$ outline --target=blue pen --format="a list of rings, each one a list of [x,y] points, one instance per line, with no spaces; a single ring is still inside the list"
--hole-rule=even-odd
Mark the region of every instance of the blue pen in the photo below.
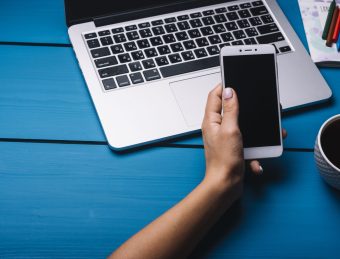
[[[337,48],[338,51],[340,51],[340,38],[339,36],[336,44]]]

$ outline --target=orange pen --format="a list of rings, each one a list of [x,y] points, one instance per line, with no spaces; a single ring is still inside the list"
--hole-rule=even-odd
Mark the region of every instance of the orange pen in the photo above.
[[[337,42],[338,38],[339,38],[340,28],[340,15],[338,15],[335,28],[334,31],[332,39],[333,42]]]
[[[334,31],[339,14],[339,7],[336,7],[334,11],[334,12],[331,24],[326,43],[326,46],[331,47],[332,47],[333,41],[333,37]]]

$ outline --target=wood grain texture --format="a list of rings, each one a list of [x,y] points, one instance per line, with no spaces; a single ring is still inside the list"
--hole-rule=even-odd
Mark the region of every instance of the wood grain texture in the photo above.
[[[103,258],[130,236],[180,200],[201,181],[204,171],[204,155],[202,150],[157,148],[139,151],[124,155],[111,152],[106,146],[43,144],[0,143],[1,154],[0,163],[0,258]],[[338,256],[338,236],[340,229],[340,222],[338,218],[340,211],[340,194],[326,186],[316,171],[312,153],[293,153],[285,153],[282,158],[263,162],[265,173],[261,178],[247,176],[244,198],[229,211],[202,242],[192,258],[329,258]]]

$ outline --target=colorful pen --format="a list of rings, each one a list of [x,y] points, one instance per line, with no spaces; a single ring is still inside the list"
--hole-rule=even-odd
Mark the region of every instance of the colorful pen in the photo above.
[[[332,47],[333,41],[333,35],[336,24],[338,18],[339,12],[339,7],[336,7],[334,11],[334,12],[331,23],[329,30],[329,32],[327,37],[326,46],[331,47]]]
[[[334,43],[337,42],[338,38],[339,38],[340,28],[340,13],[339,13],[334,31],[332,40]]]
[[[340,38],[339,36],[336,46],[337,44],[337,50],[340,51]]]
[[[333,0],[331,4],[330,5],[326,21],[323,33],[322,35],[322,39],[326,40],[329,33],[329,31],[330,27],[334,12],[336,5],[336,4],[335,0]]]

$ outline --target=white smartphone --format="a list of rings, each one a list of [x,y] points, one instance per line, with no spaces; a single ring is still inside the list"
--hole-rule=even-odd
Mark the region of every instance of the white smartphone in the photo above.
[[[275,48],[271,45],[251,45],[249,46],[227,46],[221,49],[220,58],[223,87],[231,87],[236,91],[239,102],[239,124],[242,135],[244,148],[244,155],[245,159],[255,159],[275,157],[281,156],[283,151],[282,140],[280,101],[279,95],[277,65]]]

